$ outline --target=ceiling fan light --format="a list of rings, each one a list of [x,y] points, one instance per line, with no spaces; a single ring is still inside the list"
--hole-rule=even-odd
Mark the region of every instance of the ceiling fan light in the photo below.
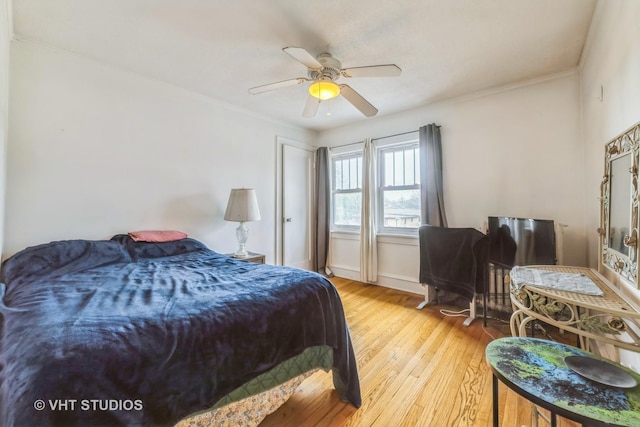
[[[309,91],[310,95],[321,100],[326,100],[331,99],[337,97],[340,93],[340,87],[335,83],[331,81],[320,80],[313,83],[309,86]]]

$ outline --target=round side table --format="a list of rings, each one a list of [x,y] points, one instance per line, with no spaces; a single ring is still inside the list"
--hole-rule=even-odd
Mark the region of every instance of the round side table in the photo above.
[[[629,427],[640,426],[640,385],[636,385],[631,388],[622,388],[603,384],[580,375],[567,367],[564,359],[568,356],[583,356],[607,363],[623,370],[640,384],[640,375],[629,369],[606,359],[570,346],[551,341],[533,338],[519,337],[505,337],[493,341],[486,347],[486,359],[493,373],[493,425],[498,427],[498,380],[533,403],[551,412],[551,426],[556,427],[556,415],[590,426],[624,426]]]

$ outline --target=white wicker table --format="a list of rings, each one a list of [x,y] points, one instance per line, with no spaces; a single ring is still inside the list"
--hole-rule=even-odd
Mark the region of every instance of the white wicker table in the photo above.
[[[510,296],[514,311],[510,322],[512,336],[526,336],[526,327],[529,322],[537,320],[576,334],[579,338],[581,348],[590,351],[590,339],[610,344],[618,347],[640,352],[640,308],[623,295],[618,289],[595,270],[583,267],[545,265],[526,267],[562,273],[582,274],[590,278],[603,292],[604,296],[595,296],[567,291],[537,287],[526,284],[519,289],[512,286]]]

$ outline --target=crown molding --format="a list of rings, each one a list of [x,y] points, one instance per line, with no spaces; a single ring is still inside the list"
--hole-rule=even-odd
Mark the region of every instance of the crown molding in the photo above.
[[[450,104],[464,102],[471,100],[505,92],[558,79],[578,74],[579,71],[577,67],[573,67],[567,70],[513,83],[480,90],[466,94],[451,98],[435,99],[417,108],[440,104]]]

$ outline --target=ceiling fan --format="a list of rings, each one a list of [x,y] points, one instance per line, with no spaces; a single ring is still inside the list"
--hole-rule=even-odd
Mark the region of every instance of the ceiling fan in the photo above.
[[[401,72],[400,68],[394,64],[379,65],[348,68],[343,69],[340,61],[328,53],[321,53],[315,57],[302,47],[286,47],[282,50],[307,67],[308,71],[308,77],[300,77],[250,88],[248,93],[257,94],[297,84],[312,82],[309,88],[309,97],[302,114],[305,118],[315,116],[320,102],[334,98],[341,95],[365,116],[370,117],[375,116],[378,110],[362,96],[348,85],[335,83],[338,78],[399,76]]]

